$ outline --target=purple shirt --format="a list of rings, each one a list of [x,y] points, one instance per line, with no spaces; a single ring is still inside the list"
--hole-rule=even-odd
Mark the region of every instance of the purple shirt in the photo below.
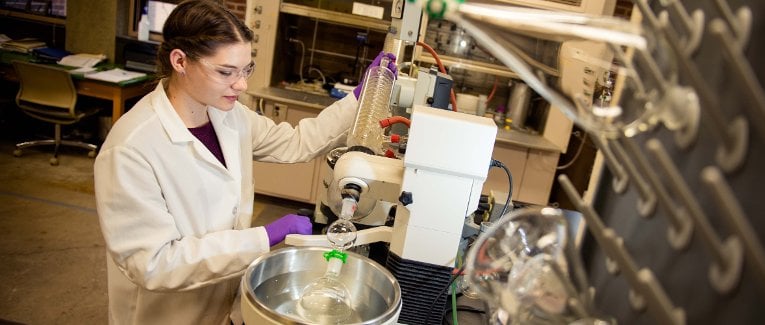
[[[202,126],[194,128],[188,128],[189,131],[204,144],[213,155],[225,166],[226,166],[225,160],[222,151],[217,135],[213,127],[212,123],[208,122]]]

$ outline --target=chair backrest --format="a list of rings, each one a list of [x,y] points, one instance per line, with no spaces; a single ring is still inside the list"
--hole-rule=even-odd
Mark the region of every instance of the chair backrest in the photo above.
[[[37,64],[33,63],[18,61],[14,61],[13,64],[20,81],[20,88],[16,98],[17,105],[25,110],[32,110],[33,115],[46,115],[44,111],[47,108],[53,116],[60,117],[64,115],[74,116],[77,99],[77,92],[72,79],[68,71],[59,67],[52,65]]]

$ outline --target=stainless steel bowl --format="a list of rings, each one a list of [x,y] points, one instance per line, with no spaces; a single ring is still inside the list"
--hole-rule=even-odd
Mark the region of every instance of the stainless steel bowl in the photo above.
[[[296,312],[296,304],[300,297],[303,289],[310,283],[324,274],[327,263],[322,254],[329,249],[317,247],[289,247],[273,251],[258,258],[248,267],[242,281],[243,298],[242,308],[255,308],[255,313],[243,310],[243,315],[258,314],[280,324],[308,324]],[[370,259],[349,251],[347,261],[343,266],[339,280],[345,284],[349,291],[354,315],[348,324],[395,324],[401,309],[401,290],[397,281],[390,272]]]

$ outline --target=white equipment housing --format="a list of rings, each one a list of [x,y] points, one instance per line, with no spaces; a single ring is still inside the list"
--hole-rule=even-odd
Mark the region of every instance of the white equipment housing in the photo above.
[[[400,193],[411,193],[412,203],[398,206],[391,240],[390,251],[405,259],[449,267],[453,267],[466,216],[477,209],[483,184],[488,174],[497,128],[492,119],[422,106],[414,106],[412,115],[407,152],[404,158],[404,170]]]

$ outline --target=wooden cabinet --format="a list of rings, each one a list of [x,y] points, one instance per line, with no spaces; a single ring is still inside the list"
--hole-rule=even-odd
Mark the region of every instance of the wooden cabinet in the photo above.
[[[315,180],[318,176],[318,162],[322,158],[318,158],[309,162],[292,164],[280,164],[259,162],[255,161],[253,167],[254,188],[257,193],[309,203],[315,202]],[[294,126],[302,119],[315,117],[319,111],[314,108],[309,108],[273,102],[268,102],[263,104],[263,114],[273,119],[276,123],[287,122]]]
[[[493,159],[500,161],[509,169],[513,179],[512,200],[520,202],[541,205],[547,205],[549,198],[560,153],[556,150],[533,148],[523,144],[516,144],[498,139],[494,146]],[[491,168],[483,187],[482,193],[488,195],[491,191],[508,192],[508,177],[501,168]]]

